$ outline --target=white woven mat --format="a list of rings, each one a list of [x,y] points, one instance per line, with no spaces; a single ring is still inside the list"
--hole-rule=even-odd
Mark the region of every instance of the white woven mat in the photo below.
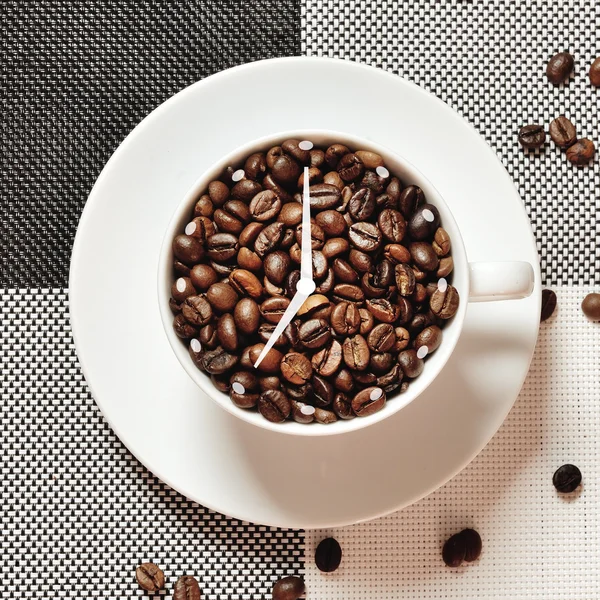
[[[553,318],[542,324],[536,352],[527,381],[509,417],[493,440],[471,465],[443,488],[407,509],[375,521],[341,529],[306,531],[306,581],[309,599],[378,600],[404,598],[432,598],[489,599],[509,598],[548,599],[600,599],[600,388],[598,375],[600,363],[600,324],[589,323],[580,310],[580,301],[592,289],[583,287],[557,288],[559,306]],[[445,567],[440,552],[446,538],[465,527],[477,528],[484,542],[480,560],[455,570]],[[315,544],[330,534],[338,539],[344,552],[341,568],[333,574],[321,574],[314,565]],[[584,477],[581,492],[566,496],[557,494],[551,483],[555,469],[568,461],[579,466]]]

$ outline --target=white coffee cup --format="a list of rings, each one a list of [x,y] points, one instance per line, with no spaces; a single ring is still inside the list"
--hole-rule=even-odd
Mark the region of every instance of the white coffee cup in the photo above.
[[[259,139],[238,148],[220,160],[200,176],[181,201],[166,230],[159,258],[158,273],[158,299],[160,312],[166,334],[173,351],[185,370],[202,391],[229,412],[252,424],[281,433],[297,435],[333,435],[355,430],[381,421],[414,401],[431,383],[443,369],[455,348],[463,328],[468,302],[516,300],[530,296],[534,286],[534,270],[529,262],[483,262],[469,263],[461,234],[449,207],[427,178],[407,160],[385,147],[349,134],[323,130],[300,130],[284,132]],[[440,213],[441,224],[450,236],[454,266],[451,283],[459,291],[460,301],[458,311],[443,329],[443,339],[439,348],[426,359],[423,373],[411,382],[405,393],[392,392],[387,395],[387,401],[382,410],[370,416],[338,421],[327,425],[318,423],[302,424],[291,421],[272,423],[255,410],[245,410],[234,405],[228,395],[216,389],[208,376],[196,367],[188,353],[188,343],[177,336],[173,329],[173,316],[169,304],[171,286],[174,280],[172,242],[190,220],[195,202],[205,191],[209,182],[220,177],[226,167],[240,165],[252,152],[265,151],[287,139],[307,140],[320,147],[326,147],[334,143],[341,143],[354,150],[370,150],[382,156],[389,172],[399,178],[405,186],[413,184],[422,188],[428,203],[435,205]],[[197,401],[205,401],[200,393]]]

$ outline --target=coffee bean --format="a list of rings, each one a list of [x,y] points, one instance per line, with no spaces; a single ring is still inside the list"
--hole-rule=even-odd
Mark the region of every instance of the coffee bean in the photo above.
[[[330,317],[331,325],[336,334],[344,336],[347,335],[352,335],[358,331],[361,323],[360,314],[358,309],[354,304],[343,301],[334,306]]]
[[[383,191],[387,182],[386,179],[381,177],[372,171],[368,170],[364,174],[359,184],[360,188],[366,188],[373,192],[374,196],[376,196],[375,201],[376,206],[381,206],[382,200],[377,200]],[[388,201],[386,199],[386,204]]]
[[[335,302],[348,302],[360,304],[364,301],[365,297],[363,290],[356,285],[351,284],[341,283],[333,287],[333,298]]]
[[[214,210],[214,206],[211,200],[209,195],[205,194],[206,195],[202,195],[195,205],[193,215],[194,217],[203,216],[208,217],[212,217]]]
[[[348,203],[348,211],[356,221],[365,221],[372,215],[376,207],[375,196],[372,190],[365,188],[361,188],[353,194]]]
[[[288,352],[283,358],[281,365],[281,372],[284,378],[292,384],[301,385],[306,383],[312,376],[312,372],[313,368],[309,359],[300,353],[294,352]]]
[[[439,257],[444,257],[450,252],[451,246],[450,238],[446,230],[439,226],[434,235],[434,241],[432,242],[432,246],[434,250]]]
[[[262,269],[263,263],[259,256],[253,251],[245,247],[241,247],[238,253],[237,260],[238,264],[241,268],[246,269],[250,271],[257,272]]]
[[[312,250],[319,250],[323,247],[325,242],[326,236],[324,232],[321,227],[315,224],[311,224],[310,232],[311,246]],[[300,245],[302,244],[302,224],[295,229],[295,238],[296,242]]]
[[[188,323],[195,326],[202,326],[207,324],[213,317],[213,313],[211,305],[207,299],[203,296],[197,295],[186,298],[181,307],[183,316]]]
[[[325,347],[314,355],[311,360],[312,366],[319,375],[326,377],[332,376],[338,369],[342,361],[342,346],[338,341],[334,339]]]
[[[323,181],[323,175],[320,169],[315,167],[310,167],[308,171],[308,177],[309,185],[312,185],[320,183]],[[304,186],[304,172],[302,172],[298,178],[297,187],[299,190],[303,190]]]
[[[562,52],[553,56],[549,61],[547,65],[546,72],[549,81],[555,85],[563,84],[568,79],[574,68],[574,60],[572,55],[567,52]]]
[[[366,304],[368,311],[372,314],[374,318],[384,323],[392,323],[398,319],[399,313],[398,305],[393,304],[388,300],[384,298],[380,299],[367,300]]]
[[[323,253],[319,250],[312,250],[312,261],[313,275],[314,279],[319,280],[326,276],[328,271],[328,262]]]
[[[423,192],[419,186],[411,185],[404,189],[399,196],[398,203],[398,208],[404,217],[407,219],[411,218],[418,208],[422,206],[425,202],[425,197]]]
[[[275,146],[270,148],[266,155],[266,162],[268,169],[272,169],[274,165],[276,160],[284,154],[283,150],[281,146]]]
[[[210,323],[205,326],[201,328],[198,335],[198,340],[200,341],[202,349],[215,349],[218,344],[218,339],[217,335],[216,328],[213,324]]]
[[[553,476],[553,484],[557,491],[564,493],[573,493],[580,485],[582,480],[582,476],[581,472],[577,466],[570,464],[565,464],[557,469]]]
[[[263,376],[258,378],[259,386],[261,391],[264,391],[268,389],[274,389],[276,390],[280,388],[280,379],[275,376]]]
[[[597,87],[600,86],[600,58],[596,58],[592,63],[589,70],[589,78],[592,85]]]
[[[334,391],[333,387],[328,380],[318,374],[314,374],[311,381],[312,400],[315,406],[322,408],[329,406],[332,403],[334,395]]]
[[[410,341],[410,333],[406,328],[402,327],[395,327],[394,332],[395,332],[396,340],[393,347],[393,351],[397,352],[407,347]]]
[[[220,231],[239,235],[242,231],[250,218],[250,212],[247,205],[240,200],[229,200],[224,204],[222,208],[216,210],[213,218],[215,223]],[[198,218],[206,219],[206,217],[200,217]]]
[[[244,168],[245,176],[251,180],[261,180],[267,169],[266,158],[265,154],[261,152],[257,152],[250,155],[246,160],[244,164]]]
[[[254,251],[262,258],[277,247],[283,238],[284,232],[284,225],[280,222],[275,222],[265,227],[258,235],[254,245]]]
[[[377,220],[379,228],[385,237],[390,241],[394,243],[398,243],[402,241],[406,232],[406,222],[402,214],[398,211],[390,208],[385,208],[379,215]]]
[[[200,291],[206,291],[210,286],[218,281],[218,276],[215,270],[207,264],[198,264],[193,267],[190,272],[190,279],[194,287]]]
[[[338,165],[341,158],[350,152],[350,151],[347,147],[341,144],[334,144],[327,148],[325,155],[325,161],[331,169],[336,169]]]
[[[390,370],[394,363],[394,358],[391,353],[387,352],[381,353],[372,353],[370,357],[369,368],[373,373],[378,376],[383,374]]]
[[[342,191],[345,185],[343,181],[335,170],[325,174],[323,178],[323,182],[328,184],[333,185],[341,191]]]
[[[366,369],[369,363],[370,355],[369,347],[365,339],[362,335],[358,334],[351,337],[347,337],[344,341],[343,346],[343,356],[345,364],[351,369],[354,370],[361,371]]]
[[[310,198],[310,205],[312,210],[320,211],[334,208],[340,203],[341,197],[340,191],[336,186],[325,183],[322,183],[310,186],[309,190]]]
[[[322,149],[313,148],[310,152],[310,166],[320,168],[325,165],[325,153]]]
[[[287,297],[292,298],[296,292],[297,283],[300,279],[300,270],[294,270],[290,272],[285,281],[284,289]]]
[[[295,184],[302,170],[297,161],[293,158],[285,154],[283,154],[274,161],[271,171],[272,176],[275,181],[280,184],[285,185]]]
[[[333,410],[338,417],[344,420],[348,420],[355,417],[352,407],[352,402],[350,398],[343,393],[337,393],[334,398],[332,406]]]
[[[234,319],[232,315],[227,313],[220,317],[217,323],[217,336],[221,346],[227,351],[231,352],[235,352],[238,346],[238,337]]]
[[[169,301],[169,306],[174,316],[181,312],[181,305],[172,298],[170,298]]]
[[[386,195],[389,197],[392,207],[396,207],[400,208],[398,205],[402,191],[402,185],[400,181],[397,177],[391,177],[385,191]]]
[[[232,234],[228,233],[218,233],[209,237],[207,241],[207,248],[210,258],[215,261],[221,263],[228,261],[237,255],[239,248],[238,238]]]
[[[568,148],[566,152],[567,159],[572,163],[581,166],[593,159],[595,152],[595,146],[593,142],[586,138],[581,138]]]
[[[443,319],[449,319],[455,315],[458,309],[459,303],[459,295],[457,289],[450,285],[444,291],[436,290],[432,295],[430,299],[430,308],[434,315]]]
[[[453,271],[454,265],[452,256],[447,256],[440,259],[438,268],[436,272],[436,277],[441,278],[449,277],[447,276]]]
[[[216,389],[224,393],[229,393],[229,377],[226,375],[210,375],[211,382]]]
[[[257,300],[263,293],[263,288],[259,280],[253,273],[248,270],[242,269],[235,269],[229,276],[229,282],[232,288],[241,296],[248,296]]]
[[[349,242],[344,238],[339,237],[335,238],[331,238],[325,242],[322,250],[324,255],[327,259],[332,259],[338,256],[346,254],[349,250]]]
[[[316,421],[323,424],[329,424],[337,421],[337,417],[335,413],[329,410],[326,410],[322,408],[316,407],[314,415]]]
[[[312,406],[300,401],[289,398],[292,407],[291,416],[293,420],[299,423],[305,424],[312,423],[315,419],[314,415],[316,409]]]
[[[259,365],[258,370],[264,373],[271,374],[277,374],[280,370],[280,364],[283,358],[283,354],[275,348],[271,348],[267,353]],[[250,347],[249,352],[249,362],[252,369],[265,345],[261,342]]]
[[[403,296],[409,296],[414,292],[416,283],[414,272],[410,266],[406,264],[397,264],[395,267],[395,279],[398,293]]]
[[[439,213],[436,207],[430,204],[424,204],[416,211],[410,219],[408,225],[408,234],[416,241],[422,241],[432,237],[439,226],[440,222],[440,218]]]
[[[557,298],[555,292],[549,289],[543,289],[542,292],[541,313],[540,320],[542,322],[548,319],[553,314],[556,307],[557,302]]]
[[[310,319],[301,325],[299,329],[299,336],[300,342],[305,348],[312,349],[322,348],[331,338],[331,333],[329,325],[324,319]]]
[[[297,600],[305,593],[305,586],[304,582],[301,578],[293,576],[284,577],[276,582],[272,589],[272,600]]]
[[[356,394],[352,400],[352,408],[355,414],[360,417],[368,416],[377,412],[385,406],[386,400],[386,396],[384,390],[378,387],[367,387]]]
[[[457,533],[450,537],[445,543],[443,547],[442,554],[443,561],[448,567],[455,568],[461,566],[466,556],[466,538]]]
[[[423,313],[419,313],[415,315],[407,326],[407,328],[411,336],[411,337],[415,338],[421,331],[433,323],[428,314]]]
[[[291,228],[286,228],[279,246],[283,250],[289,250],[295,242],[295,230]]]
[[[371,351],[380,353],[381,352],[387,352],[392,349],[396,340],[394,328],[390,323],[383,323],[374,327],[368,335],[367,340],[368,345]]]
[[[530,124],[532,125],[527,125],[521,128],[518,133],[518,140],[522,147],[529,149],[533,149],[538,148],[544,145],[546,135],[542,125]]]
[[[277,220],[284,223],[288,227],[297,225],[301,223],[302,217],[302,204],[295,202],[290,202],[283,205],[278,215]]]
[[[274,296],[264,301],[260,306],[260,312],[262,316],[268,323],[277,324],[281,319],[290,302],[288,298],[281,296]]]
[[[301,264],[302,254],[300,245],[297,243],[290,248],[289,253],[291,260],[298,264],[299,265]]]
[[[423,242],[417,242],[410,244],[409,249],[415,265],[424,271],[435,271],[439,265],[439,259],[433,248],[430,244]]]
[[[206,297],[212,307],[217,311],[222,313],[229,312],[233,310],[238,299],[238,295],[232,287],[228,283],[220,282],[210,286],[207,292]]]
[[[362,388],[371,386],[375,385],[377,380],[377,376],[373,373],[368,371],[352,371],[352,376],[355,382]]]
[[[351,243],[359,250],[366,252],[371,252],[377,250],[381,244],[382,236],[381,232],[374,224],[366,222],[360,222],[352,225],[349,231],[349,238]]]
[[[417,377],[422,373],[424,366],[424,361],[417,356],[417,352],[414,350],[404,350],[398,354],[398,363],[406,377],[413,379]]]
[[[171,295],[173,299],[177,302],[181,303],[189,296],[196,295],[196,291],[194,287],[190,278],[186,277],[180,277],[172,284],[171,289]]]
[[[191,236],[182,234],[175,237],[172,244],[173,253],[177,259],[186,265],[193,265],[201,260],[204,254],[204,250],[201,243],[198,240]]]
[[[186,235],[188,235],[198,240],[201,244],[205,244],[208,238],[216,233],[217,230],[213,221],[207,217],[201,216],[194,218],[191,222],[186,225],[185,230]],[[220,212],[219,214],[223,212],[219,208]],[[226,216],[231,217],[227,213]]]
[[[405,263],[409,263],[411,259],[411,256],[409,251],[406,247],[399,244],[389,244],[384,247],[384,255],[386,259],[395,264]]]
[[[335,258],[333,261],[333,271],[335,276],[340,282],[353,284],[358,281],[358,275],[357,273],[348,262],[343,259],[339,258]]]
[[[572,122],[563,115],[562,115],[550,122],[549,132],[552,139],[560,148],[567,148],[573,144],[576,140],[576,129]]]
[[[179,276],[187,277],[190,275],[191,269],[180,261],[178,260],[174,260],[173,263],[173,269],[176,275]]]
[[[323,572],[332,572],[338,569],[342,558],[342,551],[340,546],[336,539],[330,537],[322,540],[318,545],[315,552],[315,563],[318,569]]]
[[[346,368],[342,368],[336,375],[334,379],[334,384],[336,388],[342,392],[347,393],[351,392],[354,387],[354,381],[351,372]]]
[[[267,255],[264,260],[264,271],[269,280],[277,285],[283,284],[289,272],[291,262],[289,254],[282,251],[276,251]]]
[[[297,386],[289,383],[284,380],[281,386],[284,392],[288,396],[290,400],[295,400],[299,402],[303,402],[313,401],[312,396],[312,384],[308,383],[304,385]]]
[[[233,315],[236,327],[242,333],[248,335],[252,335],[258,330],[260,318],[260,311],[257,303],[252,298],[242,298],[235,306]]]
[[[365,273],[361,280],[361,289],[363,290],[365,297],[370,298],[377,298],[382,297],[386,294],[387,290],[387,286],[382,285],[379,281],[379,279],[376,273]]]
[[[174,585],[173,600],[200,600],[201,596],[200,590],[197,580],[192,576],[181,576]]]
[[[300,142],[299,140],[291,139],[283,142],[281,147],[284,152],[292,157],[296,161],[304,165],[308,165],[310,162],[310,151],[303,149],[299,146]]]
[[[220,375],[232,369],[238,363],[238,356],[227,352],[224,348],[218,346],[216,349],[207,351],[203,356],[202,363],[205,370],[212,375]]]
[[[316,224],[320,226],[327,236],[332,237],[340,236],[342,234],[346,231],[347,227],[346,223],[343,217],[338,211],[332,210],[325,210],[316,214],[315,220]]]
[[[355,153],[346,153],[340,160],[337,166],[337,171],[343,181],[347,183],[354,181],[361,177],[364,172],[364,165],[361,159]]]
[[[250,371],[238,371],[231,375],[229,380],[230,386],[230,397],[236,406],[246,409],[254,408],[258,402],[259,396],[259,384],[258,379],[254,373]]]
[[[462,530],[459,535],[463,538],[466,547],[466,551],[464,560],[467,562],[472,562],[478,559],[481,553],[482,547],[482,541],[478,532],[470,528]]]
[[[231,190],[231,196],[236,199],[242,201],[247,204],[259,193],[264,189],[261,184],[250,179],[242,179],[235,184]]]
[[[280,212],[282,205],[280,198],[271,190],[264,190],[255,195],[252,199],[250,203],[249,211],[253,219],[260,222],[266,222],[276,217]]]
[[[581,304],[582,310],[587,317],[591,320],[596,321],[600,320],[600,293],[589,293],[584,299]]]
[[[264,178],[262,182],[263,188],[273,191],[280,199],[284,203],[288,203],[293,201],[292,195],[287,191],[285,187],[276,181],[273,177],[271,173],[267,173]]]
[[[228,278],[228,277],[235,268],[235,264],[224,264],[217,262],[211,259],[209,262],[210,265],[215,271],[220,278],[224,279]]]
[[[387,394],[397,389],[402,383],[403,373],[399,365],[395,364],[388,372],[378,377],[376,381],[377,386],[383,389]]]
[[[262,342],[266,344],[270,339],[274,332],[276,328],[276,324],[266,323],[262,323],[258,329],[258,334]],[[274,343],[275,347],[283,347],[287,346],[288,342],[284,334],[282,332]]]
[[[165,584],[165,579],[163,571],[158,566],[149,562],[140,564],[136,569],[136,579],[140,587],[144,590],[150,592],[156,592],[164,588]]]
[[[426,327],[419,333],[415,339],[414,347],[418,350],[422,347],[426,347],[429,355],[439,348],[442,341],[442,330],[437,326],[431,325]]]

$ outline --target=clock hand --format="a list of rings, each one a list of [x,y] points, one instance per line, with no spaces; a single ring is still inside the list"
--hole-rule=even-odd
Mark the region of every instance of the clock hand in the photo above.
[[[304,184],[303,191],[301,253],[301,277],[296,286],[297,291],[289,304],[272,334],[255,362],[254,367],[257,368],[276,341],[294,317],[307,298],[315,291],[316,285],[313,279],[312,249],[311,234],[310,211],[309,176],[308,167],[304,167]]]
[[[312,280],[305,282],[305,285],[301,285],[304,280],[300,280],[297,285],[297,291],[290,303],[284,312],[279,322],[264,347],[256,361],[253,367],[257,368],[276,341],[283,332],[287,326],[292,320],[305,301],[315,289],[315,285]],[[312,283],[312,289],[309,287]]]
[[[311,233],[310,210],[309,177],[309,169],[305,166],[304,171],[303,200],[302,205],[302,224],[301,247],[301,279],[313,280],[312,248]]]

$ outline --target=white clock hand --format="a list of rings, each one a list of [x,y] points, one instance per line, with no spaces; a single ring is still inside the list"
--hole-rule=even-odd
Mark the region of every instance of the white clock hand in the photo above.
[[[301,279],[313,281],[312,247],[311,234],[310,209],[309,178],[309,168],[305,166],[304,171],[303,198],[302,209],[302,225],[301,248]]]
[[[316,286],[312,280],[304,280],[300,279],[297,285],[297,291],[290,303],[284,312],[279,322],[264,347],[256,361],[253,367],[257,368],[276,341],[294,317],[299,309],[314,290]]]

